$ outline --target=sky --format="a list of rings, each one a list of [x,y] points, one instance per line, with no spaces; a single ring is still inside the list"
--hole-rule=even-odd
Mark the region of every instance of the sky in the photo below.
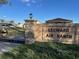
[[[13,21],[23,23],[25,19],[27,19],[29,17],[29,13],[32,13],[33,14],[33,18],[41,22],[46,22],[44,21],[56,18],[62,18],[66,19],[73,20],[74,23],[79,23],[79,0],[9,0],[9,3],[5,5],[0,5],[0,19],[11,20],[15,20]]]

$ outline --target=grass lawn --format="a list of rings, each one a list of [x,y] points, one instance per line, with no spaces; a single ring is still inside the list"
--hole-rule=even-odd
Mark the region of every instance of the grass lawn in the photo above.
[[[42,42],[44,43],[37,42],[36,43],[28,45],[29,44],[26,44],[19,46],[18,47],[14,49],[9,52],[4,53],[2,54],[0,59],[79,59],[79,46],[77,45],[68,45],[59,43],[55,43],[51,42],[46,43]]]

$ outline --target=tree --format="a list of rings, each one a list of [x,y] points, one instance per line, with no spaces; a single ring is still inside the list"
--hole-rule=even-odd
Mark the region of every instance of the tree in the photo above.
[[[18,23],[19,26],[21,23]]]
[[[8,0],[0,0],[0,4],[7,4],[8,2]]]
[[[13,19],[11,22],[10,20],[10,23],[14,23]]]
[[[5,20],[1,19],[1,23],[5,22],[3,21]]]
[[[16,23],[12,20],[12,21],[9,22],[12,24]]]

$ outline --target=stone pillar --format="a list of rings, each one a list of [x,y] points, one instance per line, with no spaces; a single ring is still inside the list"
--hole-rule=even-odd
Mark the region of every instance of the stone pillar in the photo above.
[[[25,43],[27,44],[31,44],[35,42],[35,37],[34,32],[35,26],[33,25],[37,24],[37,20],[35,20],[34,21],[33,16],[31,12],[29,15],[29,18],[25,20],[25,30],[26,28],[25,33]]]

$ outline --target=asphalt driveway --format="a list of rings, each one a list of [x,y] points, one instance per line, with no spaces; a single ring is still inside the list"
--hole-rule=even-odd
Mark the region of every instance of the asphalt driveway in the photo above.
[[[12,49],[22,44],[13,43],[7,42],[1,42],[0,40],[0,54],[2,54],[4,52],[10,51]]]

